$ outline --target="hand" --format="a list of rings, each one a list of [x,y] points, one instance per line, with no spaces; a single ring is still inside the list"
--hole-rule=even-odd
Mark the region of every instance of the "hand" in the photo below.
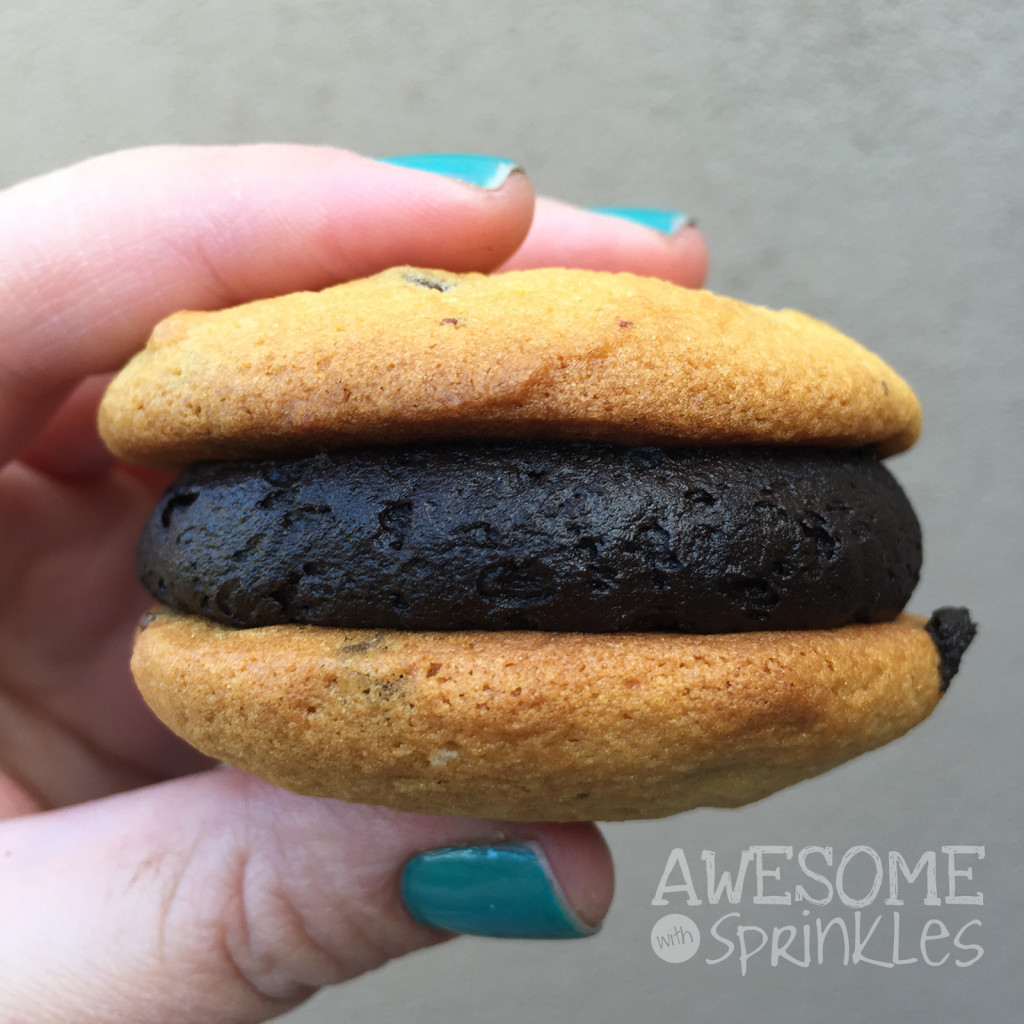
[[[398,889],[403,864],[423,850],[517,842],[528,867],[549,866],[568,921],[596,925],[610,904],[612,872],[607,850],[594,826],[511,823],[421,816],[294,795],[227,768],[214,768],[160,725],[140,702],[127,670],[133,628],[149,600],[134,579],[134,545],[167,477],[117,464],[95,436],[95,408],[106,378],[140,347],[154,322],[178,308],[215,308],[298,289],[314,289],[404,263],[462,271],[558,264],[645,272],[695,286],[704,279],[707,250],[692,227],[668,236],[636,224],[535,197],[521,172],[488,190],[418,170],[397,167],[329,148],[263,146],[231,148],[163,148],[117,153],[0,192],[0,731],[0,1017],[17,1021],[258,1022],[286,1011],[315,991],[448,935],[413,919]]]

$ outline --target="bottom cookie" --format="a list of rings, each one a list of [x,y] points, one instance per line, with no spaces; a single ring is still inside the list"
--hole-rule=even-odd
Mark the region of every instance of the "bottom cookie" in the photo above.
[[[932,712],[948,679],[950,662],[921,618],[902,614],[895,622],[837,628],[711,635],[373,631],[290,625],[237,630],[160,607],[145,618],[137,637],[132,666],[139,689],[155,712],[171,729],[204,753],[294,791],[418,812],[528,820],[617,820],[665,816],[700,806],[736,807],[821,772],[900,736]]]

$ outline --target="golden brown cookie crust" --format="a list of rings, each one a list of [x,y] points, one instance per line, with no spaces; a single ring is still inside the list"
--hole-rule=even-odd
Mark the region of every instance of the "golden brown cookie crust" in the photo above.
[[[116,455],[133,462],[176,468],[199,460],[296,454],[352,444],[476,438],[598,440],[627,444],[804,444],[840,447],[876,445],[882,455],[902,450],[914,441],[920,429],[920,408],[908,385],[878,357],[822,322],[793,311],[777,312],[651,278],[569,269],[543,269],[487,275],[397,268],[317,293],[299,293],[211,313],[181,312],[158,324],[146,348],[132,360],[110,387],[100,411],[100,433]]]
[[[613,820],[662,816],[701,806],[739,806],[897,738],[928,715],[940,699],[939,656],[920,619],[906,614],[890,623],[821,630],[699,636],[656,634],[414,633],[280,626],[238,631],[161,608],[139,630],[132,665],[137,683],[154,711],[178,734],[209,755],[299,792],[422,812],[531,820]]]

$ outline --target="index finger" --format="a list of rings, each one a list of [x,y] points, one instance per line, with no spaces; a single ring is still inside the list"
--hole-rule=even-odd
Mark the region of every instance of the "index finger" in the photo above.
[[[512,254],[526,234],[533,215],[533,193],[524,175],[514,172],[495,189],[480,188],[441,176],[394,166],[334,148],[270,145],[233,147],[164,147],[115,153],[15,186],[0,195],[0,423],[0,464],[18,452],[80,379],[118,368],[140,346],[154,323],[174,310],[217,308],[287,291],[314,289],[404,263],[455,270],[491,270]]]

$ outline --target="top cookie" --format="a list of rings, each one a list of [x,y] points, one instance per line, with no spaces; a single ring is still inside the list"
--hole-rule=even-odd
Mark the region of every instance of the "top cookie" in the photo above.
[[[181,312],[166,319],[110,386],[100,407],[100,433],[115,455],[132,462],[175,469],[202,460],[305,453],[356,444],[448,439],[525,438],[605,441],[622,444],[875,446],[883,456],[908,448],[920,431],[921,410],[908,385],[878,357],[824,323],[792,310],[778,312],[641,276],[555,268],[483,276],[400,267],[316,293],[297,293],[216,312]]]

